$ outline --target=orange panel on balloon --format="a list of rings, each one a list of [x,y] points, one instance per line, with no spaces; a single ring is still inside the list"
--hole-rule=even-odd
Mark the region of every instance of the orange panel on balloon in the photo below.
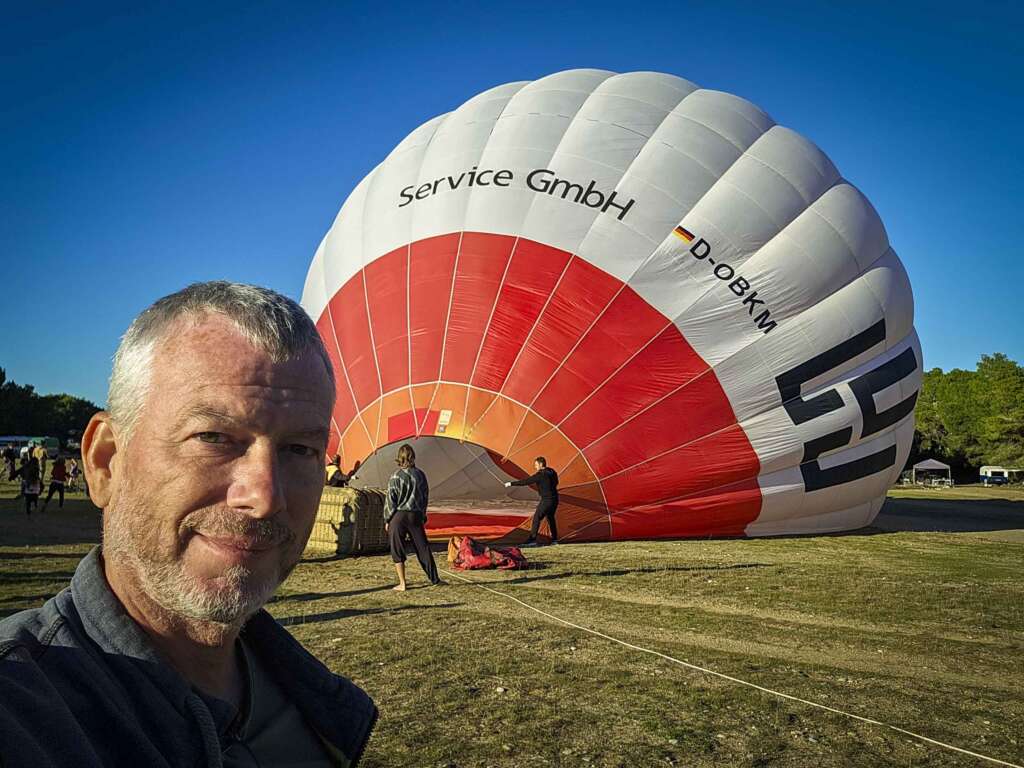
[[[431,410],[437,410],[443,414],[447,410],[449,418],[448,423],[441,432],[441,423],[436,434],[457,439],[462,439],[465,426],[463,411],[465,406],[467,386],[443,383],[437,386],[437,390],[432,400]]]
[[[482,446],[496,446],[508,442],[508,437],[513,431],[521,419],[525,409],[503,397],[498,397],[492,403],[481,418],[476,419],[471,433],[466,438]]]
[[[513,445],[506,449],[506,454],[510,455],[532,447],[546,434],[552,430],[553,426],[532,412],[528,412],[521,425],[517,427],[518,431]]]
[[[495,397],[493,393],[480,390],[474,387],[469,388],[468,397],[466,401],[466,414],[465,418],[467,427],[465,437],[468,440],[478,441],[480,438],[474,439],[477,429],[477,421],[494,401]]]
[[[416,385],[411,388],[411,393],[415,409],[434,409],[436,404],[432,402],[438,385],[431,383]]]
[[[596,477],[582,455],[578,454],[569,464],[558,470],[559,474],[559,486],[569,492],[576,492],[576,489],[595,480]]]
[[[523,467],[532,467],[535,457],[542,456],[547,460],[549,466],[556,467],[567,466],[579,452],[560,432],[552,431],[532,445],[508,457],[513,463]]]
[[[573,498],[564,498],[559,505],[556,520],[559,530],[559,537],[563,540],[598,540],[607,538],[610,530],[610,525],[607,512],[603,506],[599,509],[590,505],[582,506]]]
[[[353,463],[357,460],[363,461],[372,454],[375,448],[361,420],[357,418],[349,426],[344,433],[342,443],[346,460]]]

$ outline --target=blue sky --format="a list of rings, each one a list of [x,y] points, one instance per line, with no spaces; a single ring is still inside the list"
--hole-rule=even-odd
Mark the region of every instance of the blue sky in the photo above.
[[[65,391],[103,403],[115,343],[135,314],[155,299],[198,279],[228,279],[269,285],[298,299],[309,260],[350,189],[414,127],[491,86],[577,67],[668,72],[748,99],[817,143],[876,206],[911,277],[926,368],[973,367],[981,354],[1001,351],[1024,363],[1020,292],[1024,277],[1021,238],[1024,106],[1024,12],[1018,3],[733,3],[721,1],[696,3],[469,4],[415,3],[390,5],[302,2],[162,4],[31,3],[5,8],[0,40],[0,255],[4,332],[0,334],[0,364],[11,378],[45,393]]]

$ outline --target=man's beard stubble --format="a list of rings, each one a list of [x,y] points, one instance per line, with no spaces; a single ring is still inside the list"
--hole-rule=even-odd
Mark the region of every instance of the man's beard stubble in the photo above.
[[[295,566],[299,558],[281,564],[275,574],[255,584],[252,570],[244,565],[231,566],[213,579],[203,579],[185,572],[181,543],[198,531],[206,535],[242,535],[254,538],[258,544],[277,545],[286,553],[295,542],[295,533],[276,519],[255,519],[236,512],[204,508],[188,514],[180,524],[172,547],[164,548],[152,537],[162,529],[146,525],[149,511],[159,505],[159,501],[150,502],[130,483],[126,483],[114,510],[104,511],[109,518],[104,527],[103,554],[108,561],[115,558],[128,565],[144,594],[167,612],[181,618],[229,625],[242,623],[266,603]]]

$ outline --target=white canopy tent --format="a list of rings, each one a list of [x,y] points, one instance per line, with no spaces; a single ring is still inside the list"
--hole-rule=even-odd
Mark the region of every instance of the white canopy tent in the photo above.
[[[916,484],[918,472],[923,473],[926,477],[945,474],[945,484],[952,484],[951,477],[950,466],[940,461],[933,459],[926,459],[912,466],[912,482]]]

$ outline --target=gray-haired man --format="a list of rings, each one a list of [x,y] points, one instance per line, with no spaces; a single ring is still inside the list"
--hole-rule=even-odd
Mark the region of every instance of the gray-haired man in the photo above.
[[[358,762],[378,713],[365,693],[315,660],[261,608],[296,565],[312,527],[323,484],[323,460],[334,397],[333,370],[312,321],[294,302],[264,288],[218,282],[197,284],[158,301],[135,320],[117,349],[108,400],[109,410],[92,417],[81,446],[92,499],[103,511],[103,543],[80,563],[69,588],[39,608],[0,621],[0,761],[5,766],[234,766],[291,764],[353,767]]]

